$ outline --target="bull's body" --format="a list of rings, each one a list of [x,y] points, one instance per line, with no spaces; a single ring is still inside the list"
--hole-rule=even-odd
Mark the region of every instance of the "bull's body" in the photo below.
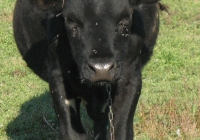
[[[51,93],[59,124],[59,131],[60,139],[73,140],[84,140],[88,138],[80,120],[80,101],[85,99],[88,116],[94,121],[94,139],[101,140],[109,139],[110,133],[108,129],[108,94],[106,91],[106,85],[111,85],[112,109],[114,116],[113,120],[115,133],[114,134],[115,140],[129,140],[133,139],[133,117],[141,91],[142,83],[141,74],[141,70],[151,57],[158,33],[159,28],[158,3],[149,4],[142,3],[138,0],[133,2],[128,0],[121,2],[121,0],[78,1],[73,1],[67,0],[63,3],[55,0],[48,1],[36,0],[17,0],[14,15],[14,33],[16,42],[19,50],[27,64],[36,74],[49,83]],[[121,12],[125,12],[124,15],[129,14],[128,17],[121,17]],[[58,16],[61,11],[62,16]],[[135,3],[135,6],[130,4]]]

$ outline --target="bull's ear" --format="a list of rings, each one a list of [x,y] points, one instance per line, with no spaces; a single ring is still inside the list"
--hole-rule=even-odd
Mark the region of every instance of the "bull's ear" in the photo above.
[[[64,1],[65,0],[36,0],[37,2],[37,6],[38,4],[39,9],[44,10],[46,10],[54,8],[62,7],[62,5]]]
[[[159,2],[161,0],[134,0],[134,2],[136,5],[139,4],[143,3],[150,4]]]

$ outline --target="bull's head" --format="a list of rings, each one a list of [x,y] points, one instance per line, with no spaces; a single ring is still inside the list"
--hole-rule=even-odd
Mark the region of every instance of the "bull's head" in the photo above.
[[[101,85],[108,82],[113,83],[121,79],[128,77],[128,72],[135,67],[135,65],[140,63],[140,54],[141,48],[144,43],[144,38],[145,34],[144,32],[142,20],[140,15],[135,9],[134,11],[134,6],[143,2],[149,3],[151,2],[155,2],[156,0],[89,0],[65,0],[60,2],[62,7],[62,15],[64,19],[65,29],[67,33],[68,39],[70,43],[71,51],[74,60],[78,68],[79,72],[80,80],[83,82],[97,83]],[[39,0],[41,4],[39,5],[44,5],[45,1],[42,2]]]

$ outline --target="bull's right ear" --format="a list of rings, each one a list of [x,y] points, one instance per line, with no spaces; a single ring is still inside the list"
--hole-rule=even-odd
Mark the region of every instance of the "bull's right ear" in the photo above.
[[[39,8],[39,9],[44,10],[48,10],[53,8],[57,8],[60,7],[61,8],[64,1],[65,0],[36,0],[37,4]]]

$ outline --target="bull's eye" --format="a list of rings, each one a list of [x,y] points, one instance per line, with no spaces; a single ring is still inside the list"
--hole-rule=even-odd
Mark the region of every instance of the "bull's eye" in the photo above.
[[[131,20],[132,16],[132,14],[128,14],[124,16],[123,20],[126,20],[127,22]]]
[[[66,23],[69,24],[76,24],[76,23],[72,18],[66,17],[65,20]]]
[[[122,20],[118,23],[118,27],[116,32],[118,32],[116,33],[124,37],[128,37],[130,32],[130,28],[131,24],[132,14],[128,14],[124,16]]]
[[[65,19],[65,23],[67,28],[71,33],[72,37],[76,37],[76,36],[78,32],[78,30],[79,24],[74,20],[72,18],[66,17]]]

